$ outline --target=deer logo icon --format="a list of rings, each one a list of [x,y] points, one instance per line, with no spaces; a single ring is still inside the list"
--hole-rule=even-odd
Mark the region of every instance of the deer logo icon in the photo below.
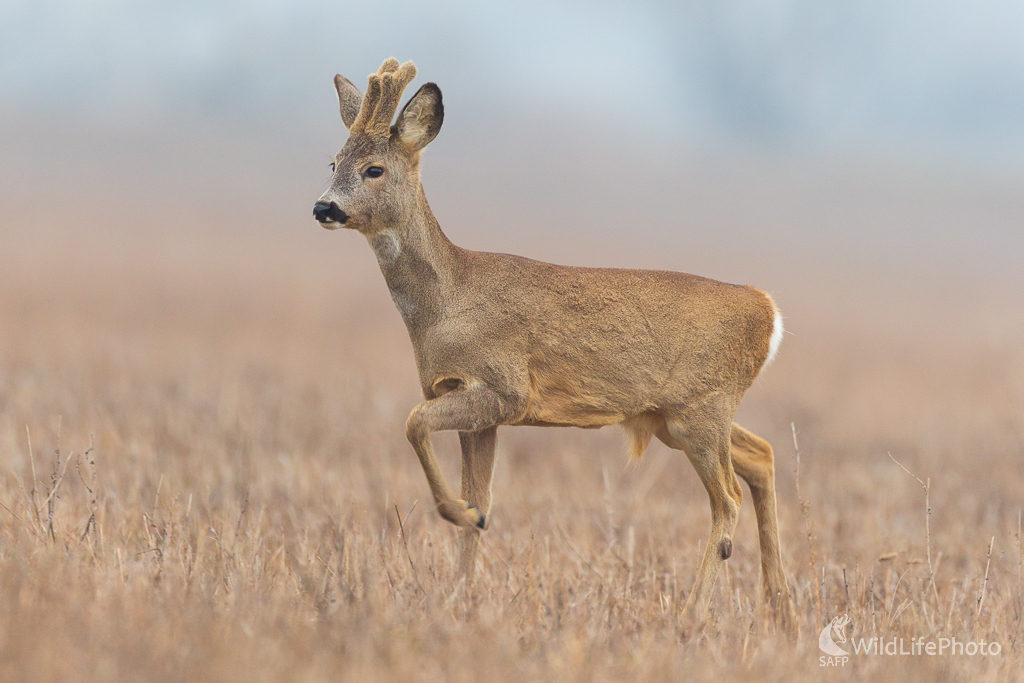
[[[839,647],[833,638],[833,631],[834,631],[839,643],[846,643],[845,627],[851,622],[851,618],[847,614],[840,617],[833,618],[831,622],[820,632],[819,639],[819,649],[826,654],[830,656],[841,656],[848,655],[848,652]]]

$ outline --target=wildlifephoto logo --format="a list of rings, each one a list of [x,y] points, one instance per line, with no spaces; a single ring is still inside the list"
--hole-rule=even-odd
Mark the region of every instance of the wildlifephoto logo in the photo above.
[[[925,640],[924,636],[907,639],[894,636],[890,638],[878,637],[854,639],[847,639],[845,629],[851,622],[851,618],[846,614],[835,618],[819,632],[818,646],[823,654],[819,658],[820,666],[843,666],[850,661],[850,648],[855,655],[892,656],[993,656],[1001,654],[1001,644],[996,641],[960,641],[955,638],[940,637],[936,640]],[[844,645],[847,649],[839,646]]]

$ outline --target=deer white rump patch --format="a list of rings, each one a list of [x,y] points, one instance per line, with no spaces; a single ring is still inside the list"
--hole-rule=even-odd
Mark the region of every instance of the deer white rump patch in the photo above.
[[[775,357],[781,344],[784,332],[783,319],[781,314],[770,295],[765,294],[774,309],[773,331],[769,343],[769,352],[762,369],[771,363]]]

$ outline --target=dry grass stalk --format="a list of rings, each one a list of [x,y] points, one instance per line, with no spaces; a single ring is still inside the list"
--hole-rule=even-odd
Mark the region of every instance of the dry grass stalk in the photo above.
[[[814,584],[815,612],[817,622],[822,621],[822,607],[821,603],[822,593],[820,586],[817,580],[816,555],[813,542],[813,522],[810,517],[810,502],[802,496],[800,485],[800,464],[801,458],[795,423],[790,423],[795,456],[795,477],[797,496],[800,505],[808,551],[808,558],[812,580]],[[822,577],[822,584],[825,578]]]
[[[400,532],[407,558],[418,588],[421,592],[425,593],[419,578],[418,572],[413,561],[409,550],[407,538],[405,532],[405,524],[415,508],[419,500],[413,502],[413,505],[403,522],[397,503],[394,505],[397,519],[399,524]]]
[[[991,563],[991,556],[995,538],[993,535],[988,548],[984,578],[980,595],[978,601],[977,615],[980,616],[983,607],[989,580],[989,571]]]
[[[930,496],[930,478],[925,482],[911,472],[891,455],[891,453],[887,453],[888,457],[921,485],[925,493],[926,514],[925,518],[926,526],[926,551],[927,562],[929,570],[929,585],[926,589],[931,588],[934,596],[936,609],[939,609],[939,598],[935,581],[935,569],[932,563],[932,553],[931,548],[932,544],[930,522],[931,515]]]

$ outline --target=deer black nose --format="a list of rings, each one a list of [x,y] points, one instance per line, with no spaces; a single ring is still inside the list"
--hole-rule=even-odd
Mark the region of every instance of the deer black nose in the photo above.
[[[347,221],[348,217],[346,213],[338,207],[336,203],[332,202],[330,204],[320,203],[316,203],[313,210],[313,214],[316,220],[321,223],[336,222],[343,224]]]

